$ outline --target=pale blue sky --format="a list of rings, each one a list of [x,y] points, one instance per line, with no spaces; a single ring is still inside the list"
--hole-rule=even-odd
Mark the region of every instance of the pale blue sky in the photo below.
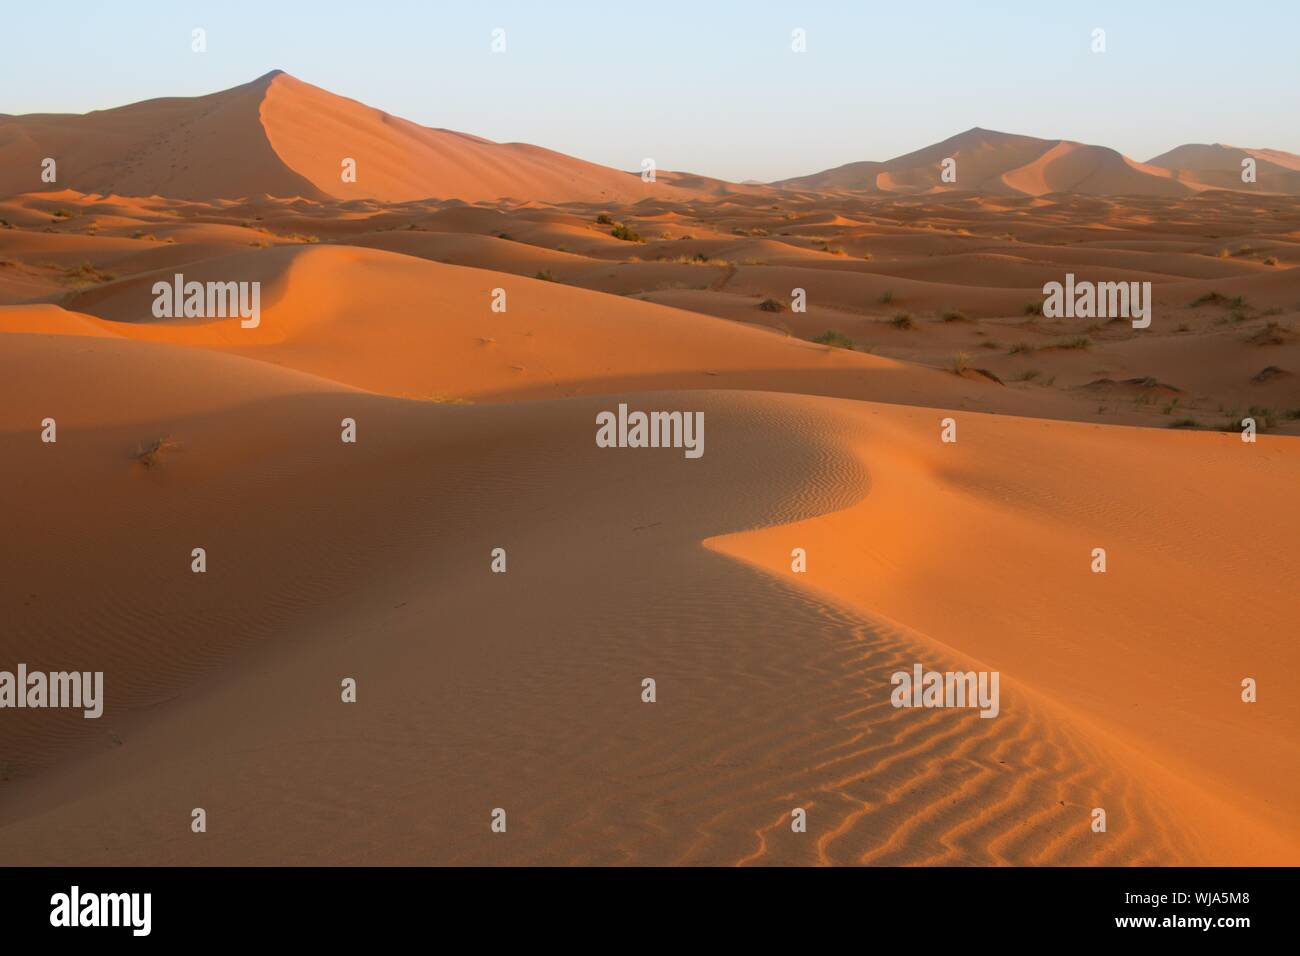
[[[635,170],[647,155],[660,165],[735,180],[784,178],[862,159],[886,159],[974,126],[1109,145],[1141,161],[1183,142],[1219,142],[1300,152],[1300,1],[1242,3],[1158,0],[1091,2],[816,2],[660,0],[642,5],[619,0],[508,2],[223,0],[215,3],[133,1],[6,4],[0,74],[0,112],[81,112],[160,96],[205,94],[247,81],[274,68],[425,125],[462,130],[497,140],[531,142],[619,168]],[[208,52],[191,53],[191,29],[207,29]],[[807,30],[808,52],[791,52],[791,29]],[[1089,52],[1094,27],[1106,29],[1107,53]],[[507,52],[490,53],[491,30],[506,29]]]

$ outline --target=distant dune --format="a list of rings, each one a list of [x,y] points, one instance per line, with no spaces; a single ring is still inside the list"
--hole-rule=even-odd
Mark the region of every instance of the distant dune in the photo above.
[[[1178,197],[1210,189],[1241,189],[1300,194],[1300,157],[1276,150],[1196,145],[1180,146],[1143,164],[1103,146],[1005,133],[976,127],[932,145],[883,162],[857,162],[767,185],[752,182],[736,183],[691,173],[657,170],[655,182],[643,182],[639,173],[617,170],[527,143],[499,143],[466,133],[425,127],[325,90],[276,69],[246,84],[203,96],[160,98],[86,114],[0,115],[0,196],[70,188],[80,192],[202,200],[271,197],[402,202],[434,198],[479,201],[634,203],[645,199],[678,203],[707,197],[780,195],[780,189],[904,193],[965,190],[1001,196],[1065,193]],[[1255,156],[1260,168],[1257,183],[1248,188],[1240,180],[1240,158]],[[58,178],[53,186],[41,180],[41,163],[46,156],[58,161]],[[941,180],[941,162],[956,159],[956,182]],[[355,160],[356,181],[343,181],[343,160]]]
[[[427,128],[310,85],[278,70],[246,84],[206,96],[157,99],[82,115],[52,114],[0,117],[0,195],[49,189],[40,179],[41,160],[48,156],[58,160],[58,184],[86,192],[202,199],[268,196],[404,201],[432,197],[477,200],[507,198],[535,201],[633,202],[652,195],[660,199],[687,198],[699,192],[666,182],[644,183],[638,174],[616,170],[525,143],[502,144],[451,130]],[[356,160],[356,182],[343,182],[342,163],[346,157]]]
[[[1148,161],[1146,165],[1170,170],[1181,180],[1224,189],[1242,189],[1242,160],[1254,158],[1256,166],[1256,188],[1263,191],[1293,194],[1300,194],[1300,156],[1278,150],[1264,149],[1246,149],[1220,144],[1187,144],[1168,151]]]
[[[1300,194],[1300,165],[1300,157],[1271,150],[1240,151],[1224,147],[1181,146],[1143,165],[1107,147],[1003,133],[976,127],[933,145],[883,162],[856,162],[806,176],[780,181],[775,186],[815,190],[914,193],[963,190],[991,194],[1043,195],[1053,193],[1107,195],[1180,196],[1208,189],[1246,189],[1240,178],[1239,162],[1212,165],[1197,151],[1219,149],[1260,157],[1261,169],[1267,166],[1268,176],[1259,178],[1257,190]],[[941,177],[941,164],[948,158],[955,160],[956,182],[945,182]],[[1237,171],[1233,176],[1221,174],[1224,169]]]

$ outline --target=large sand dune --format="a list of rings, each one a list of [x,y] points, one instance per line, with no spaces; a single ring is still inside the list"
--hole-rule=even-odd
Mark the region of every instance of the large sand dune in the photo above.
[[[639,179],[533,149],[416,127],[278,74],[210,98],[158,101],[82,117],[0,117],[0,152],[26,168],[56,142],[70,180],[44,192],[21,175],[0,185],[0,491],[8,503],[0,561],[0,666],[105,671],[105,716],[31,709],[0,711],[0,859],[7,863],[1182,864],[1296,864],[1298,712],[1290,697],[1300,514],[1292,504],[1300,473],[1300,207],[1291,195],[1208,189],[1210,160],[1192,153],[1144,166],[1100,148],[974,131],[959,138],[961,189],[934,192],[927,171],[952,142],[895,165],[780,191],[667,174],[647,202]],[[1000,672],[1000,714],[892,707],[891,675],[914,666]],[[1041,316],[1043,284],[1065,278],[1150,283],[1153,323]],[[618,407],[703,412],[706,450],[597,448],[596,415]],[[155,316],[155,284],[185,280],[259,284],[260,318]],[[355,135],[362,190],[340,189],[329,141]],[[239,160],[206,146],[212,137],[242,143]],[[208,810],[208,833],[190,832],[192,808]],[[357,703],[339,700],[343,678],[358,680]],[[492,549],[507,549],[508,573],[491,572]],[[508,811],[508,833],[488,828],[495,807]],[[191,573],[193,548],[207,549],[207,572]],[[1258,703],[1241,701],[1245,677],[1259,682]],[[1107,549],[1107,573],[1090,571],[1095,547]],[[1257,421],[1258,441],[1241,441],[1242,418]],[[791,831],[793,809],[808,811],[807,833]],[[945,418],[958,425],[957,444],[939,441]]]
[[[81,191],[210,199],[263,195],[395,201],[436,197],[472,200],[512,197],[537,201],[580,200],[615,202],[686,197],[695,192],[669,183],[643,183],[640,177],[527,144],[498,144],[470,134],[424,127],[320,89],[278,70],[246,84],[202,97],[158,99],[83,115],[45,114],[0,117],[0,195],[41,189],[42,160],[49,156],[59,161],[59,182]],[[343,160],[355,160],[356,181],[343,181]]]

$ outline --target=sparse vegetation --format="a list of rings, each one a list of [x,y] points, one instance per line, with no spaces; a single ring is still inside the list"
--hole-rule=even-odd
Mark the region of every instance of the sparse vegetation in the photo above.
[[[299,233],[295,232],[289,234],[283,238],[301,243],[312,244],[320,241],[318,236]]]
[[[99,268],[87,262],[83,262],[82,264],[63,268],[61,274],[64,279],[77,283],[99,283],[112,281],[118,278],[116,274]]]
[[[958,352],[952,357],[951,364],[951,368],[954,373],[960,375],[964,373],[969,367],[969,356],[965,353]]]
[[[891,304],[894,300],[894,294],[892,290],[886,290],[882,295],[880,300],[881,304]]]
[[[600,225],[613,225],[613,219],[607,214],[602,213],[598,215],[595,221]]]
[[[1090,347],[1092,341],[1086,336],[1077,336],[1059,340],[1051,347],[1061,349],[1086,349]]]
[[[1293,335],[1289,328],[1274,320],[1271,320],[1250,339],[1252,343],[1258,345],[1284,345]]]
[[[1012,355],[1019,354],[1032,354],[1035,350],[1034,346],[1024,342],[1019,342],[1011,346],[1008,353]]]
[[[179,443],[172,440],[170,436],[166,436],[147,442],[139,442],[135,453],[133,457],[136,462],[149,469],[159,463],[159,456],[168,451],[174,450],[180,447]]]
[[[614,237],[623,241],[636,242],[644,242],[644,239],[637,233],[624,224],[618,224],[611,230],[610,234]]]
[[[854,346],[853,340],[845,334],[833,330],[829,330],[819,336],[815,337],[812,341],[817,344],[821,344],[831,347],[853,350]]]
[[[1276,266],[1279,264],[1279,260],[1274,256],[1269,256],[1263,259],[1263,264],[1269,266]]]
[[[72,218],[72,213],[64,209],[57,209],[53,211],[52,215],[55,220],[60,220]]]
[[[1030,382],[1037,378],[1041,374],[1038,369],[1030,368],[1024,370],[1015,377],[1014,381],[1019,381]]]
[[[941,315],[942,321],[946,323],[955,322],[965,322],[970,321],[966,314],[958,310],[952,309],[943,311]]]
[[[1040,301],[1028,302],[1024,307],[1024,314],[1030,316],[1041,316],[1043,313],[1043,302]]]
[[[1195,428],[1200,427],[1198,421],[1193,418],[1181,418],[1170,422],[1169,428]]]
[[[762,311],[777,313],[784,311],[785,307],[780,301],[772,298],[765,298],[758,306]]]
[[[910,330],[915,327],[915,323],[911,315],[905,312],[900,312],[893,317],[889,321],[892,326],[901,330]]]
[[[156,241],[156,235],[138,230],[131,235],[133,239],[141,240]]]

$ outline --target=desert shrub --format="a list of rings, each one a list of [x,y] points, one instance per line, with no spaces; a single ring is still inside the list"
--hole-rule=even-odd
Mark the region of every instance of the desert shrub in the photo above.
[[[65,267],[62,271],[62,276],[66,279],[78,282],[109,282],[117,278],[116,274],[99,268],[87,262],[75,266]]]
[[[1091,343],[1090,339],[1086,336],[1077,336],[1060,340],[1055,343],[1054,347],[1062,349],[1086,349],[1090,347]]]
[[[176,449],[180,447],[179,443],[172,440],[170,436],[164,436],[148,442],[138,442],[136,451],[133,456],[134,460],[145,467],[152,467],[158,464],[160,455],[164,452]]]
[[[815,343],[837,348],[854,349],[854,344],[852,339],[837,331],[829,330],[811,341]]]

